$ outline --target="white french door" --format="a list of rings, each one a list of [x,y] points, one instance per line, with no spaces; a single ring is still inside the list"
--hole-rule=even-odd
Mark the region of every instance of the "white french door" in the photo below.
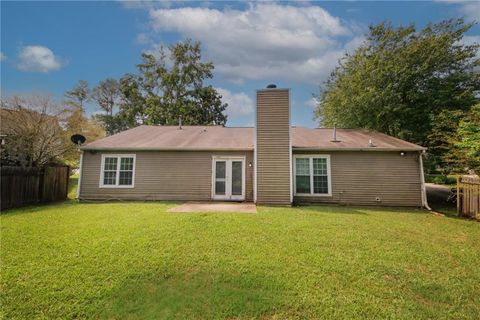
[[[233,200],[238,201],[245,200],[245,157],[231,157],[213,156],[212,175],[212,198],[216,200]]]

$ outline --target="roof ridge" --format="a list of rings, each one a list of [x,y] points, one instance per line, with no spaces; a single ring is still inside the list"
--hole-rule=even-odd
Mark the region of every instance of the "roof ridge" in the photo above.
[[[183,124],[180,126],[185,127],[224,127],[226,126],[218,125],[185,125]],[[179,127],[179,125],[149,125],[143,124],[139,126],[136,127],[142,127],[140,126],[149,127]]]

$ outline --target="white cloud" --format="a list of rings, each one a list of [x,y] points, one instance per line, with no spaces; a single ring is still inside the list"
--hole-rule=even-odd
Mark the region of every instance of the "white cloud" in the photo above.
[[[272,3],[250,4],[245,11],[226,8],[222,10],[196,7],[150,9],[151,25],[155,32],[177,32],[186,37],[201,41],[205,50],[206,57],[214,62],[216,71],[231,81],[240,83],[245,79],[273,79],[280,78],[307,83],[318,83],[324,80],[346,49],[343,43],[348,39],[356,39],[350,28],[338,18],[318,6],[295,6]],[[350,42],[348,50],[359,44]]]
[[[314,97],[312,97],[312,98],[306,101],[305,104],[307,106],[313,109],[315,109],[317,107],[318,103],[318,99]]]
[[[476,1],[470,1],[468,2],[463,2],[462,1],[460,10],[468,20],[472,20],[479,21],[480,19],[480,2]]]
[[[164,0],[159,1],[145,0],[120,0],[120,3],[121,1],[123,7],[127,9],[152,9],[160,7],[164,7],[168,8],[172,6],[173,2],[172,1]]]
[[[465,45],[469,45],[480,44],[480,36],[463,36],[463,37],[460,42],[461,44]]]
[[[135,41],[136,43],[141,45],[145,44],[149,44],[153,42],[152,41],[150,35],[146,33],[139,33],[136,37]]]
[[[459,5],[458,11],[468,20],[473,21],[479,21],[480,19],[480,3],[479,1],[459,0],[436,0],[436,2],[447,4],[450,4]]]
[[[248,95],[243,92],[237,93],[233,93],[226,89],[220,88],[216,88],[217,92],[222,96],[222,102],[229,104],[226,110],[226,113],[229,117],[233,118],[252,115],[254,111],[254,103]]]
[[[348,53],[352,53],[366,41],[366,39],[364,35],[360,35],[362,36],[356,36],[349,41],[345,44],[344,48]]]
[[[480,36],[463,36],[461,40],[458,42],[459,44],[469,46],[469,45],[480,44]],[[476,56],[476,58],[480,58],[480,50],[478,50]]]
[[[7,58],[7,56],[2,52],[0,52],[0,62],[6,60]]]
[[[38,72],[42,72],[46,73],[55,70],[59,69],[62,65],[59,58],[48,48],[43,46],[23,46],[18,55],[19,62],[17,66],[19,70],[23,71]]]

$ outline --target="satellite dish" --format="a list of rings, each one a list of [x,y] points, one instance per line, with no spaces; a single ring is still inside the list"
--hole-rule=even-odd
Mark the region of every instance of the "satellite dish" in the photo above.
[[[86,139],[83,135],[77,134],[75,134],[71,136],[71,140],[74,144],[79,145],[83,144],[86,140]]]

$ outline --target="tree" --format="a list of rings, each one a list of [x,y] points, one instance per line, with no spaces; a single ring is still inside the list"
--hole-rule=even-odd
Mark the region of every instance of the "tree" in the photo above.
[[[29,95],[27,96],[14,96],[1,101],[2,134],[6,136],[6,143],[2,147],[2,163],[11,165],[32,166],[42,166],[52,163],[61,161],[62,156],[68,151],[70,145],[66,143],[64,132],[58,119],[62,112],[62,107],[53,101],[50,96],[40,95]]]
[[[62,160],[71,167],[77,167],[79,162],[80,154],[78,149],[70,140],[71,136],[75,134],[80,134],[85,136],[87,142],[91,142],[106,136],[105,131],[99,122],[95,117],[87,118],[81,108],[73,106],[68,106],[62,110],[60,121],[64,130],[64,137],[65,143],[68,147],[66,151],[62,156]]]
[[[84,102],[88,101],[90,93],[90,89],[89,89],[87,81],[81,80],[75,85],[75,87],[65,93],[65,97],[67,98],[67,102],[68,104],[72,104],[79,107],[83,109],[84,105]]]
[[[432,119],[433,123],[432,128],[427,137],[428,147],[427,161],[425,163],[427,172],[441,171],[442,174],[448,174],[457,167],[453,151],[455,148],[457,129],[461,120],[465,117],[465,112],[460,110],[444,110],[438,114]]]
[[[480,78],[477,69],[480,63],[476,56],[479,45],[462,45],[461,41],[464,34],[471,28],[473,24],[465,24],[461,18],[427,26],[419,31],[413,26],[395,28],[385,22],[371,27],[365,43],[351,55],[346,54],[327,80],[319,98],[319,104],[314,114],[323,126],[360,127],[375,130],[427,146],[435,123],[438,119],[454,112],[467,112],[476,101],[475,93],[480,87]]]
[[[84,103],[92,99],[98,102],[104,108],[108,108],[109,98],[106,90],[111,87],[110,81],[105,80],[106,84],[100,83],[102,89],[95,88],[92,93],[86,81],[80,80],[75,87],[64,94],[66,98],[64,102],[64,107],[60,116],[60,120],[64,131],[64,139],[69,148],[63,155],[64,162],[73,167],[77,166],[80,156],[79,150],[71,143],[70,138],[73,134],[80,134],[86,137],[88,143],[96,140],[105,136],[105,131],[100,124],[98,120],[93,117],[89,118],[86,117]]]
[[[91,99],[99,106],[104,113],[97,115],[97,118],[103,125],[107,134],[111,135],[114,133],[119,131],[118,124],[118,120],[114,116],[115,109],[117,109],[120,101],[121,95],[120,86],[117,80],[109,78],[100,82],[92,91],[91,95]]]
[[[478,103],[471,108],[470,112],[466,113],[464,118],[460,120],[456,133],[452,138],[453,142],[453,146],[445,156],[446,160],[452,164],[456,170],[461,172],[466,171],[472,171],[480,175],[480,103]]]
[[[119,107],[117,129],[131,128],[140,124],[161,125],[171,125],[178,124],[180,117],[185,125],[211,124],[225,125],[227,118],[223,113],[227,106],[221,102],[221,97],[213,87],[204,85],[204,80],[213,78],[213,66],[212,62],[205,63],[201,61],[201,51],[199,42],[193,43],[190,39],[169,47],[168,53],[161,47],[157,55],[146,53],[142,53],[142,62],[137,66],[139,74],[127,74],[120,81],[121,100]]]

